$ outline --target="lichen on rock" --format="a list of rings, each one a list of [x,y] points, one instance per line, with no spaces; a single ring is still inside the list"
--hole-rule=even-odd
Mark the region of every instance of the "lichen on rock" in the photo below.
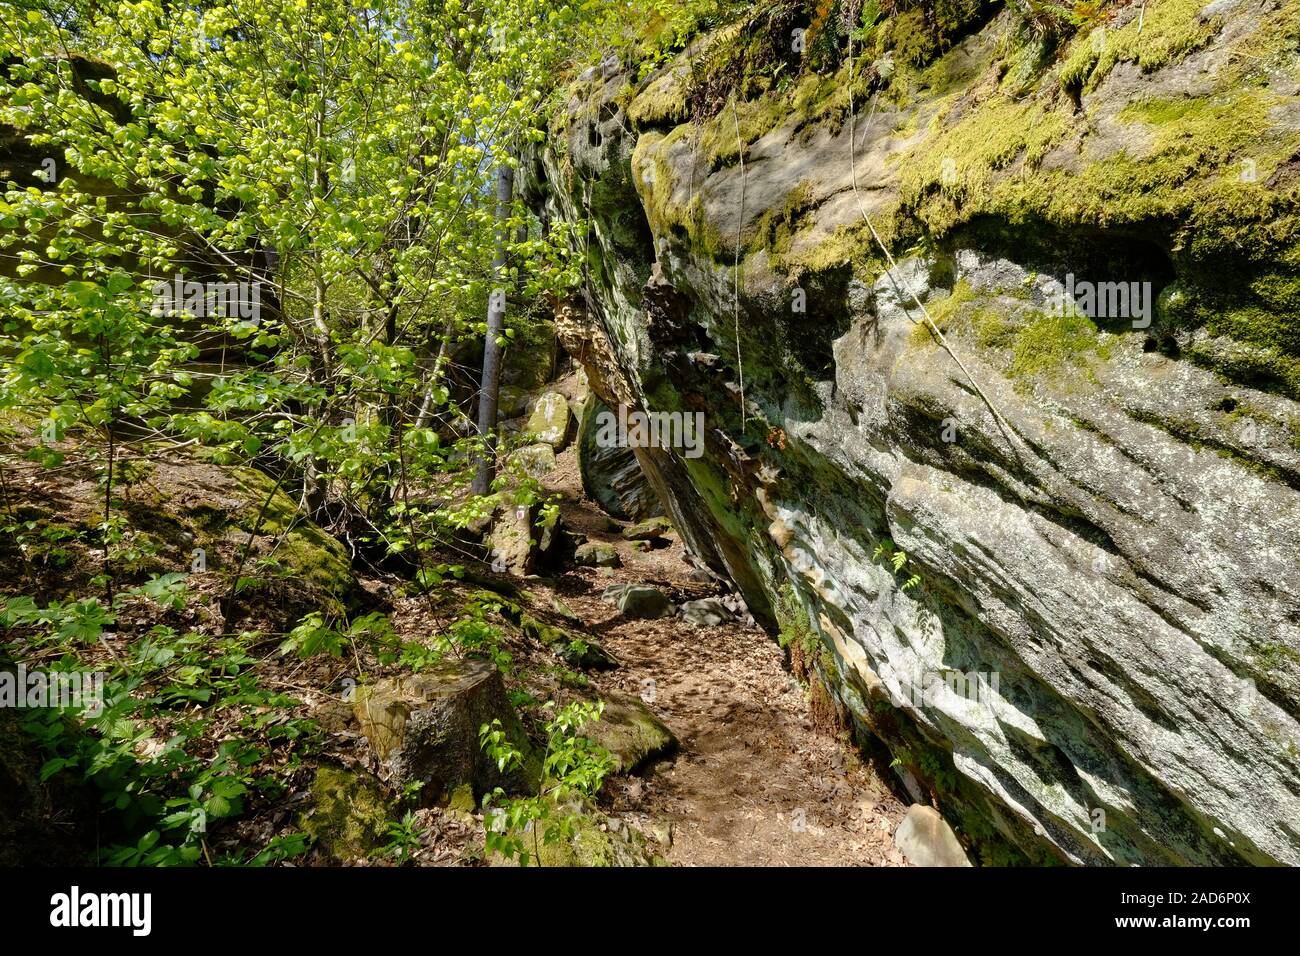
[[[1300,751],[1300,599],[1290,558],[1300,549],[1300,313],[1300,222],[1295,169],[1300,130],[1293,56],[1300,18],[1286,3],[1247,16],[1243,0],[1152,0],[1115,8],[1100,36],[1066,25],[1026,30],[1020,9],[973,3],[947,32],[906,16],[865,26],[852,68],[827,38],[779,84],[733,27],[696,42],[637,84],[608,66],[551,126],[569,144],[565,159],[602,200],[587,206],[546,146],[535,159],[548,173],[531,198],[557,216],[591,219],[597,308],[571,309],[565,320],[601,399],[707,416],[703,457],[647,448],[637,458],[687,547],[706,565],[735,582],[757,619],[799,621],[800,654],[827,692],[825,711],[891,749],[907,782],[931,798],[983,861],[1190,864],[1300,863],[1294,782]],[[1126,284],[1143,306],[1109,313],[1062,307],[1062,291],[1073,282]],[[599,151],[581,146],[589,116],[606,114]],[[913,691],[934,673],[953,678],[929,698]],[[727,83],[707,67],[738,65]],[[952,691],[959,673],[974,695]]]

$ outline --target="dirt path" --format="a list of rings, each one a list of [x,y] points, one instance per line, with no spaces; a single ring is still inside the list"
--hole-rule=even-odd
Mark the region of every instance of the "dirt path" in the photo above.
[[[599,599],[604,588],[613,582],[645,582],[671,592],[678,601],[720,592],[719,585],[692,581],[681,543],[674,534],[668,546],[640,553],[608,528],[605,516],[581,495],[572,450],[563,454],[546,484],[564,496],[561,508],[567,526],[617,547],[624,565],[617,569],[574,569],[555,580],[555,591],[623,666],[599,678],[597,685],[641,695],[677,735],[682,745],[677,755],[620,782],[613,812],[635,817],[648,832],[672,832],[668,861],[680,865],[904,865],[891,837],[906,809],[849,747],[811,723],[805,692],[785,668],[784,653],[761,628],[742,622],[700,628],[677,617],[654,620],[630,620]]]

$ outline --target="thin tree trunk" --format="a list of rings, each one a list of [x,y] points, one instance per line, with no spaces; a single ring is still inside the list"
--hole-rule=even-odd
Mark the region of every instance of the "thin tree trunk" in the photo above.
[[[312,252],[313,278],[312,322],[315,339],[313,374],[316,382],[328,390],[332,366],[330,332],[327,316],[327,289],[323,268],[323,258],[320,248]],[[328,481],[322,473],[325,463],[309,456],[305,460],[300,508],[314,518],[328,499]],[[324,101],[318,104],[315,122],[315,159],[312,182],[313,198],[322,203],[328,190],[324,166],[323,144],[324,136]],[[330,398],[326,398],[312,413],[324,416],[324,420],[332,420]]]
[[[414,428],[423,428],[427,427],[432,417],[434,392],[441,378],[443,368],[449,352],[449,340],[453,331],[455,315],[447,319],[443,329],[439,348],[427,380],[427,383],[414,424]]]
[[[488,494],[495,472],[496,429],[500,373],[501,348],[498,341],[503,334],[506,297],[505,287],[507,234],[505,224],[509,217],[512,203],[514,178],[512,169],[503,163],[497,171],[497,202],[496,215],[499,222],[496,253],[493,265],[494,287],[489,296],[482,376],[478,409],[478,433],[483,442],[472,487],[474,494]]]

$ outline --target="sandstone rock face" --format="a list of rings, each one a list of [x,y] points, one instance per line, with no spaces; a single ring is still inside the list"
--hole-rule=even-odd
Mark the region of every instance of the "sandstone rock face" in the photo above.
[[[381,680],[355,690],[354,712],[374,753],[399,788],[416,781],[425,783],[419,798],[431,801],[444,800],[467,783],[478,797],[499,785],[511,791],[530,787],[536,768],[528,763],[522,771],[501,772],[480,746],[480,727],[498,719],[514,745],[530,755],[531,748],[521,724],[507,698],[499,671],[491,662],[470,658],[463,661],[450,661],[415,675]]]
[[[704,40],[639,84],[610,63],[583,76],[562,147],[539,152],[547,185],[526,187],[555,216],[595,218],[591,241],[603,277],[590,302],[562,303],[556,329],[604,402],[705,414],[703,457],[637,448],[637,459],[691,553],[736,584],[755,617],[771,623],[783,605],[798,606],[835,665],[825,669],[837,704],[859,730],[880,737],[980,852],[1087,864],[1300,864],[1300,576],[1300,346],[1270,329],[1297,328],[1294,256],[1300,245],[1293,156],[1300,120],[1295,82],[1258,59],[1295,10],[1248,16],[1242,0],[1191,17],[1173,0],[1151,0],[1140,37],[1137,5],[1117,10],[1104,56],[1088,52],[1088,36],[1071,38],[1058,61],[1023,74],[1018,97],[990,94],[1004,75],[1009,9],[959,43],[936,66],[947,86],[873,101],[863,80],[856,122],[848,122],[847,76],[800,81],[737,107],[746,131],[741,168],[730,114],[689,122],[683,89]],[[1134,299],[1116,313],[1082,301],[1079,282],[1123,283]],[[891,268],[862,222],[864,211],[895,249]]]
[[[600,414],[609,412],[609,408],[594,394],[589,394],[583,405],[579,419],[578,460],[585,494],[609,514],[621,519],[637,521],[662,514],[663,509],[641,467],[635,451],[627,447],[602,445],[598,440]]]
[[[934,808],[919,804],[913,804],[894,834],[895,844],[912,865],[922,867],[968,867],[972,865],[951,828]]]

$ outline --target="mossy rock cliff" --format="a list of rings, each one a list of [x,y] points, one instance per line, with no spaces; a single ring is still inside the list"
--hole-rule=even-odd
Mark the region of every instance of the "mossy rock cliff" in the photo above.
[[[646,75],[611,61],[582,75],[525,170],[523,193],[553,216],[593,220],[587,253],[599,308],[564,304],[565,335],[580,343],[593,392],[650,410],[706,414],[702,456],[649,448],[640,463],[688,549],[738,586],[759,621],[801,620],[800,658],[828,691],[828,706],[862,741],[883,744],[986,862],[1157,864],[1300,863],[1300,841],[1289,821],[1300,817],[1300,587],[1293,570],[1300,543],[1300,136],[1299,13],[1295,4],[1153,0],[1101,6],[1101,19],[1081,27],[1005,4],[922,4],[952,16],[876,15],[852,45],[825,20],[814,30],[785,9],[746,9]],[[777,54],[795,26],[810,31],[804,56]],[[915,693],[935,675],[967,692]]]

